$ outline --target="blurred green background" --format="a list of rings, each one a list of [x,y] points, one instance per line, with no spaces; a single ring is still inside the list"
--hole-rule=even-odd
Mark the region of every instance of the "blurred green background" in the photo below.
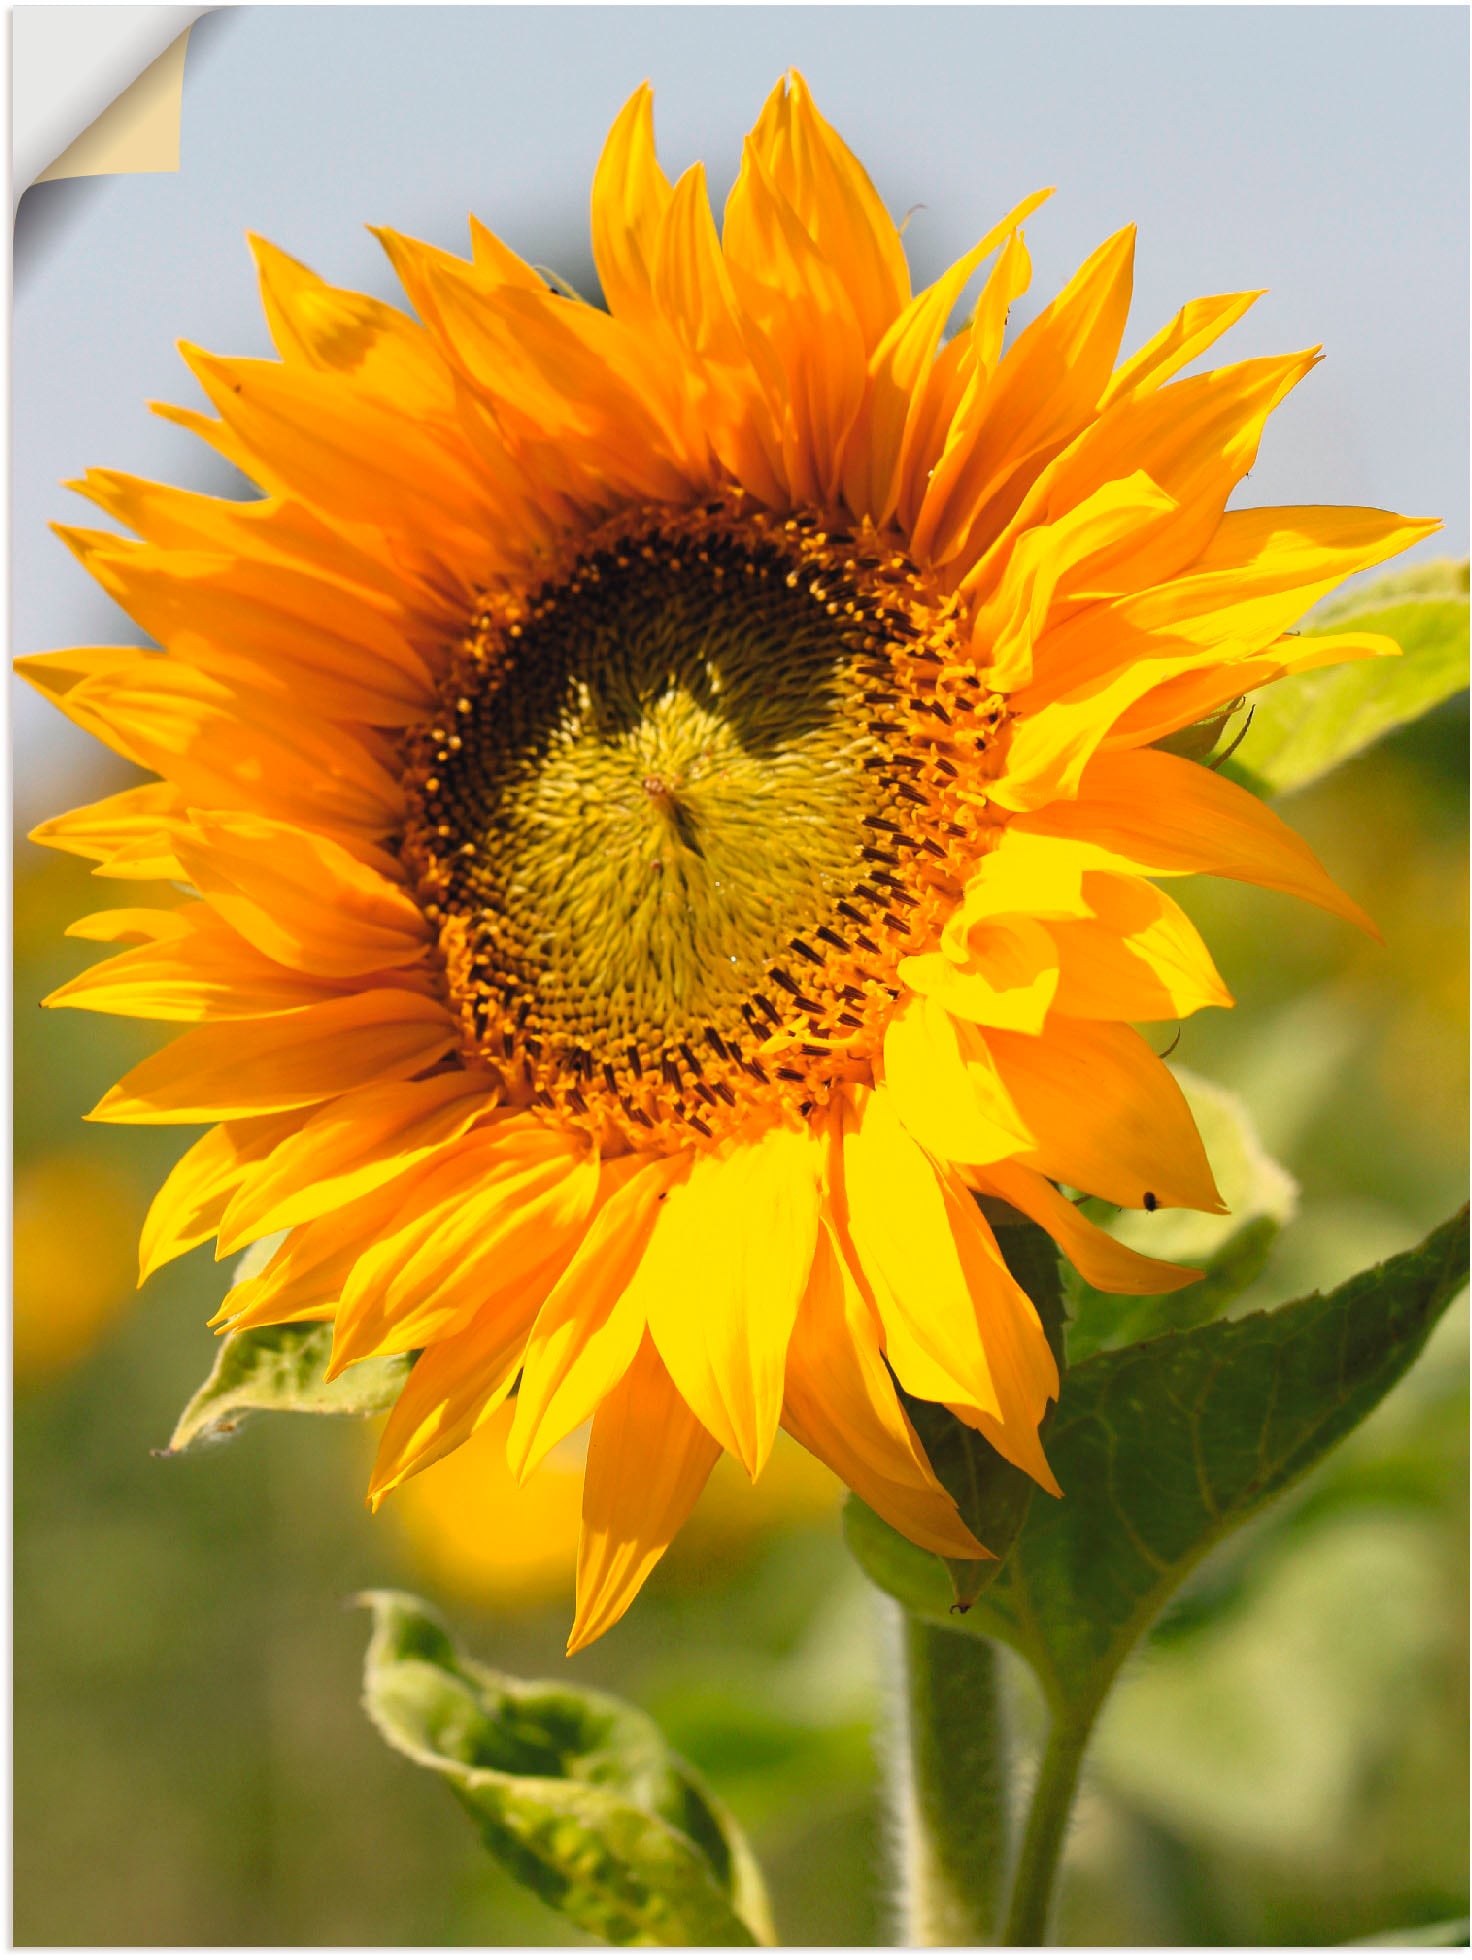
[[[484,1447],[419,1480],[371,1521],[363,1504],[371,1425],[269,1417],[195,1458],[154,1457],[213,1355],[206,1321],[226,1282],[202,1248],[134,1294],[133,1244],[151,1192],[188,1139],[184,1133],[83,1126],[82,1112],[162,1031],[36,1005],[97,950],[61,936],[78,914],[148,894],[90,880],[85,864],[19,844],[16,867],[15,1941],[19,1944],[560,1944],[565,1925],[497,1872],[444,1790],[381,1745],[357,1707],[366,1615],[344,1609],[359,1588],[402,1585],[438,1600],[471,1650],[509,1671],[612,1687],[647,1708],[740,1816],[766,1866],[785,1943],[879,1943],[887,1937],[874,1733],[884,1721],[884,1614],[841,1548],[837,1487],[793,1448],[753,1493],[719,1478],[634,1612],[590,1653],[565,1663],[577,1466],[557,1459],[519,1496]],[[1074,1944],[1332,1943],[1466,1911],[1466,1301],[1401,1386],[1333,1459],[1206,1565],[1124,1680],[1105,1719],[1074,1827],[1060,1938]],[[1271,1150],[1302,1184],[1301,1207],[1244,1310],[1335,1281],[1414,1240],[1457,1205],[1466,1189],[1466,711],[1453,703],[1288,803],[1285,812],[1384,928],[1384,950],[1278,896],[1227,884],[1176,885],[1212,944],[1239,1009],[1187,1023],[1177,1058],[1244,1095]],[[97,795],[127,780],[99,759]]]

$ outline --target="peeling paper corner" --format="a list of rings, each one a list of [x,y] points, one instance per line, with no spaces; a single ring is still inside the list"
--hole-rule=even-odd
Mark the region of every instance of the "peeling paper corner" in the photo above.
[[[13,202],[33,183],[100,174],[172,172],[179,168],[183,77],[190,28],[208,8],[168,6],[22,6],[13,9]]]

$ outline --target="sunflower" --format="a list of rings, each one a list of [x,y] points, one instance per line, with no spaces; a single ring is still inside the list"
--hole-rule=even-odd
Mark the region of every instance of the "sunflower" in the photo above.
[[[72,485],[136,535],[63,528],[62,538],[157,647],[87,647],[20,663],[75,722],[157,779],[46,823],[34,834],[118,879],[172,881],[181,902],[100,912],[72,930],[124,948],[56,992],[51,1003],[193,1025],[103,1096],[98,1121],[210,1125],[166,1180],[143,1226],[143,1274],[213,1236],[221,1254],[284,1233],[269,1262],[225,1297],[224,1327],[331,1319],[335,1371],[373,1355],[416,1354],[372,1471],[372,1504],[515,1404],[506,1448],[519,1478],[590,1418],[572,1650],[618,1620],[727,1451],[756,1478],[782,1425],[913,1542],[947,1556],[985,1556],[933,1473],[896,1389],[945,1406],[1054,1495],[1038,1427],[1059,1380],[1034,1307],[1009,1271],[976,1194],[1025,1213],[1096,1287],[1154,1294],[1195,1276],[1116,1244],[1058,1186],[1127,1206],[1223,1208],[1180,1089],[1135,1023],[1232,1003],[1199,936],[1157,880],[1204,871],[1280,889],[1368,927],[1301,840],[1241,789],[1160,742],[1287,672],[1396,650],[1369,635],[1297,639],[1290,625],[1337,582],[1424,537],[1434,524],[1353,508],[1226,509],[1272,410],[1317,362],[1316,349],[1177,378],[1259,295],[1197,299],[1122,364],[1134,233],[1110,237],[1008,347],[1003,329],[1031,274],[1021,226],[1049,193],[1027,197],[928,289],[913,295],[899,230],[796,74],[775,88],[749,137],[718,236],[699,163],[672,185],[657,164],[647,86],[614,123],[592,186],[592,243],[606,311],[553,284],[472,219],[472,259],[379,232],[418,318],[332,285],[253,239],[276,362],[181,351],[218,415],[161,405],[260,486],[258,502],[224,501],[100,470]],[[989,268],[963,330],[945,329],[984,263]]]

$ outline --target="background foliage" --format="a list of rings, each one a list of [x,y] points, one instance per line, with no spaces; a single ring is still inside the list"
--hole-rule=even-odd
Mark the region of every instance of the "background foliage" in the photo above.
[[[155,1459],[215,1352],[204,1323],[224,1284],[204,1249],[133,1294],[132,1237],[181,1136],[84,1128],[78,1118],[154,1035],[97,1017],[41,1013],[34,1003],[86,960],[64,925],[100,901],[83,865],[19,846],[17,863],[15,1937],[19,1944],[543,1944],[577,1937],[490,1862],[433,1781],[384,1749],[357,1706],[365,1622],[338,1607],[365,1587],[409,1587],[441,1600],[468,1649],[510,1673],[612,1688],[648,1712],[740,1822],[765,1868],[783,1941],[869,1943],[885,1937],[880,1890],[853,1882],[880,1865],[873,1757],[880,1659],[872,1599],[839,1542],[837,1487],[795,1450],[780,1453],[755,1493],[721,1475],[634,1614],[586,1655],[564,1664],[578,1465],[566,1454],[517,1494],[487,1442],[417,1481],[371,1522],[361,1501],[374,1426],[265,1417],[229,1446]],[[1208,1561],[1133,1665],[1106,1712],[1075,1826],[1059,1937],[1092,1943],[1330,1943],[1466,1911],[1466,1303],[1461,1304],[1404,1383],[1327,1464]],[[1331,1285],[1420,1237],[1465,1194],[1465,702],[1443,707],[1282,806],[1385,931],[1383,950],[1277,896],[1225,885],[1176,886],[1212,944],[1239,1009],[1189,1022],[1174,1060],[1240,1094],[1301,1195],[1243,1309]]]

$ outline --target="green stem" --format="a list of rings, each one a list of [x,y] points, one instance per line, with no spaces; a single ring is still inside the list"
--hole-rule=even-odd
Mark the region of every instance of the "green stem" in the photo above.
[[[1046,1944],[1049,1918],[1053,1904],[1057,1875],[1083,1756],[1092,1732],[1095,1710],[1055,1717],[1029,1805],[1027,1823],[1016,1867],[1002,1944],[1009,1946],[1038,1946]]]
[[[923,1621],[896,1608],[904,1685],[892,1771],[892,1797],[899,1838],[901,1943],[912,1946],[993,1945],[1001,1915],[1008,1864],[1010,1751],[998,1676],[998,1655],[991,1642]]]

